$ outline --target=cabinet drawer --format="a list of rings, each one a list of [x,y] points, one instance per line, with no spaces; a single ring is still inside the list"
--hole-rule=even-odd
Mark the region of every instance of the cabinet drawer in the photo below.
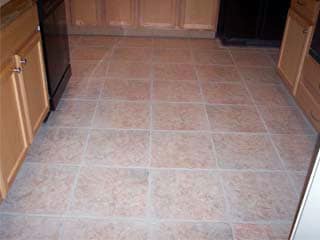
[[[320,1],[318,0],[292,0],[291,5],[294,10],[300,15],[306,19],[314,23],[316,22],[320,7]]]
[[[306,88],[310,93],[318,104],[320,104],[320,64],[315,61],[309,54],[306,58],[305,63],[303,68],[302,79],[303,83]]]
[[[300,83],[297,90],[296,98],[300,106],[303,110],[315,128],[319,131],[320,131],[320,105],[316,103],[316,102],[309,92],[302,83]]]

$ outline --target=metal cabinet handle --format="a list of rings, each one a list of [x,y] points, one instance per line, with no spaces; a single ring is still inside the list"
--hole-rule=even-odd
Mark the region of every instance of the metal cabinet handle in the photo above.
[[[20,61],[20,63],[26,65],[27,63],[27,59],[26,58],[22,58]]]
[[[319,120],[314,114],[312,110],[310,113],[310,114],[312,118],[313,119],[318,122],[320,122],[320,118]]]
[[[22,68],[21,67],[17,67],[12,70],[12,71],[16,73],[21,73],[22,72]]]

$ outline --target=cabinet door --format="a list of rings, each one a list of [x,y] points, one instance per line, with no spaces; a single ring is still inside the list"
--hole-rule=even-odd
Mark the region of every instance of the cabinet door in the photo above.
[[[43,59],[42,49],[40,37],[40,33],[36,33],[33,37],[23,48],[16,57],[17,62],[17,66],[21,66],[23,72],[19,76],[25,90],[24,98],[23,101],[27,110],[28,114],[29,128],[29,133],[31,140],[40,126],[47,114],[49,109],[48,94],[47,90],[46,77]]]
[[[70,15],[71,25],[80,26],[97,26],[99,22],[98,10],[99,8],[98,0],[69,0],[69,3],[67,4],[69,13]]]
[[[219,1],[217,0],[200,0],[202,1],[194,0],[184,0],[184,7],[182,23],[183,27],[187,29],[201,29],[216,30],[218,16],[219,8]]]
[[[308,49],[309,48],[312,31],[312,27],[303,19],[297,15],[297,14],[290,10],[287,20],[286,25],[284,36],[283,38],[278,65],[278,70],[284,81],[292,91],[294,95],[298,85],[298,81],[301,75],[303,63]]]
[[[23,108],[22,89],[18,76],[22,73],[14,73],[15,64],[10,64],[1,71],[0,76],[0,185],[1,197],[5,198],[10,184],[13,180],[18,169],[23,160],[29,144],[27,136],[26,125],[26,113]]]
[[[104,0],[105,4],[105,10],[107,25],[114,26],[131,26],[135,24],[136,12],[136,0]]]
[[[144,26],[165,27],[172,27],[176,25],[177,19],[177,15],[176,0],[164,0],[160,1],[156,0],[141,0],[140,3],[140,25]]]

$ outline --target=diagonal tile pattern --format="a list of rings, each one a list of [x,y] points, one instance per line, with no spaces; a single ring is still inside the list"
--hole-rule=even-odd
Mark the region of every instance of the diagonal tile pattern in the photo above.
[[[41,128],[15,181],[7,198],[0,204],[0,237],[5,239],[84,240],[88,239],[173,240],[183,239],[188,240],[262,240],[287,239],[310,161],[315,141],[315,133],[285,90],[275,69],[278,52],[274,49],[223,47],[218,40],[128,37],[86,36],[70,36],[73,76],[56,111],[51,114],[47,123]]]

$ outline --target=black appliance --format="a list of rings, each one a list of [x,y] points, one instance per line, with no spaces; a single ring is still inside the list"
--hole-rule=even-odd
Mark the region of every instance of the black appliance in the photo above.
[[[309,52],[312,57],[320,64],[320,16],[316,25],[316,26],[313,38],[311,45],[310,52]]]
[[[38,8],[40,24],[44,53],[44,54],[50,99],[51,110],[55,110],[66,86],[71,76],[71,69],[69,51],[69,47],[67,29],[67,24],[64,0],[38,0]]]
[[[243,1],[235,0],[221,0],[220,7],[220,12],[218,26],[218,36],[224,45],[246,45],[269,46],[280,46],[281,39],[284,31],[287,14],[290,6],[290,0],[241,0]]]

